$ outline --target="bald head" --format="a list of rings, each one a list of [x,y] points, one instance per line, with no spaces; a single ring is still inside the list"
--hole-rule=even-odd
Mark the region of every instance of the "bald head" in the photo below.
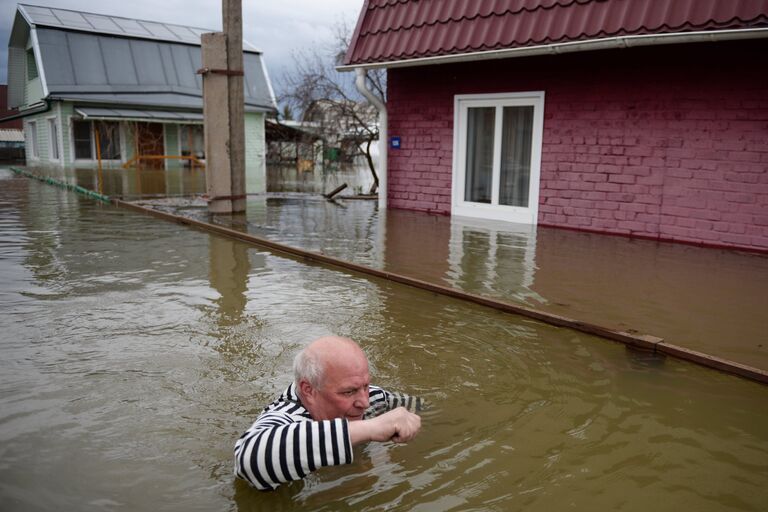
[[[317,388],[322,388],[327,370],[351,364],[358,366],[364,363],[367,368],[367,359],[365,354],[356,342],[349,338],[337,336],[323,336],[310,343],[296,355],[293,366],[296,385],[301,381],[305,380]]]
[[[352,339],[335,336],[326,336],[313,341],[298,354],[294,361],[295,385],[299,398],[314,420],[345,418],[351,421],[362,419],[365,411],[369,406],[369,391],[370,379],[367,359],[361,348]]]

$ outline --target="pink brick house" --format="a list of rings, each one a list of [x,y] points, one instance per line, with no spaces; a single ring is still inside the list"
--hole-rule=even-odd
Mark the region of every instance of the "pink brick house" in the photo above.
[[[342,69],[386,67],[388,79],[387,104],[389,144],[386,195],[388,207],[502,220],[654,239],[768,252],[768,0],[366,0]]]

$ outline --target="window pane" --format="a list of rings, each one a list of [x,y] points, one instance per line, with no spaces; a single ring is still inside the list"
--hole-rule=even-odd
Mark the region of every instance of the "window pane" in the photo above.
[[[30,143],[31,156],[38,157],[39,154],[37,142],[37,127],[36,122],[30,122],[28,126],[29,126]]]
[[[91,150],[91,123],[88,121],[73,121],[73,128],[75,159],[92,159]]]
[[[467,150],[465,192],[465,201],[484,203],[491,203],[492,175],[494,135],[495,113],[495,107],[483,107],[479,108],[469,108],[467,115]]]
[[[36,64],[34,53],[32,49],[28,49],[26,54],[27,70],[27,79],[30,80],[37,78],[39,76]]]
[[[530,173],[532,142],[533,116],[533,106],[525,106],[521,107],[503,107],[502,143],[499,200],[499,204],[522,207],[528,207],[529,197]]]
[[[48,119],[49,127],[49,139],[50,143],[51,151],[50,159],[57,160],[59,159],[59,154],[58,137],[56,121],[55,119]]]
[[[120,150],[119,127],[118,122],[99,122],[94,124],[98,131],[99,141],[100,156],[102,160],[116,160],[120,159]]]

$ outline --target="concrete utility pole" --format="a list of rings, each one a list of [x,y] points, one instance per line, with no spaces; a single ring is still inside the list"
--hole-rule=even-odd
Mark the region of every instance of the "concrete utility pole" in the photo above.
[[[223,32],[207,33],[201,36],[203,69],[199,70],[203,77],[204,129],[206,160],[206,184],[209,213],[244,213],[246,201],[244,146],[244,114],[242,23],[242,0],[222,0],[223,18]]]

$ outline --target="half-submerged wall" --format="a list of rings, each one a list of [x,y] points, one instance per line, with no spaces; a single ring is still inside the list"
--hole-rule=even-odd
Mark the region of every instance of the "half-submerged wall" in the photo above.
[[[768,51],[768,40],[678,45],[422,67],[390,69],[388,77],[389,133],[401,137],[402,149],[389,151],[389,207],[450,214],[453,147],[454,95],[467,94],[545,91],[544,120],[538,223],[543,225],[711,245],[768,250],[768,67],[761,64]]]

